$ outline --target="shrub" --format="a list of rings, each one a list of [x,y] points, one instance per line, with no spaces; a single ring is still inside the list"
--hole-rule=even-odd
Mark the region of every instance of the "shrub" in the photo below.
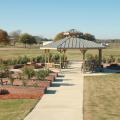
[[[58,54],[54,54],[51,59],[52,59],[52,61],[56,63],[57,62],[59,62],[60,58],[60,54],[56,53]]]
[[[97,55],[96,54],[94,58],[98,63],[99,60],[99,56]]]
[[[110,63],[108,64],[115,62],[115,57],[111,55],[111,57],[110,55],[107,59],[107,63]]]
[[[8,59],[6,65],[12,65],[12,59]]]
[[[30,61],[30,60],[31,59],[26,56],[22,56],[24,57],[19,57],[17,60],[17,64],[25,64]]]
[[[9,91],[5,89],[1,89],[0,91],[0,95],[4,95],[9,94]]]
[[[111,55],[110,58],[111,62],[115,62],[115,57]]]
[[[24,77],[22,80],[23,87],[24,86],[28,85],[27,84],[27,81]]]
[[[106,63],[107,62],[106,58],[104,58],[102,59],[103,63]]]
[[[32,62],[37,62],[36,57],[34,57],[32,58],[31,59]]]
[[[13,85],[15,78],[13,76],[14,72],[13,71],[9,71],[9,77],[11,85]]]
[[[36,76],[38,80],[45,80],[45,76],[46,78],[49,74],[49,70],[38,70],[40,71],[36,71]]]
[[[18,72],[18,79],[21,80],[22,80],[22,79],[24,76],[24,74],[20,72]]]
[[[41,55],[41,56],[34,57],[30,60],[33,62],[43,63],[45,61],[45,57]]]
[[[0,64],[3,64],[3,60],[4,59],[0,58]]]
[[[23,68],[23,72],[27,77],[27,79],[31,79],[31,76],[32,78],[35,74],[34,68],[29,66]]]
[[[120,58],[119,59],[118,57],[117,62],[120,63]]]
[[[35,84],[34,82],[33,87],[39,87],[39,86],[36,82]]]
[[[86,59],[89,60],[93,60],[94,58],[95,57],[91,54],[86,54]]]
[[[49,53],[49,60],[51,63],[52,59],[53,54],[51,53]]]
[[[45,59],[44,60],[44,56],[37,56],[36,58],[36,62],[38,62],[39,64],[39,62],[43,63]]]
[[[18,64],[17,61],[17,59],[13,59],[9,60],[8,64],[10,65],[14,65]]]
[[[9,71],[8,72],[8,67],[4,66],[0,66],[0,77],[1,85],[3,85],[3,80],[1,79],[8,77]]]
[[[47,70],[46,68],[45,73],[47,77],[49,75],[51,71],[48,69]]]
[[[10,82],[12,86],[15,80],[15,78],[11,77],[10,78]]]
[[[4,71],[8,71],[8,67],[3,65],[1,67],[0,65],[0,70]]]
[[[12,65],[21,64],[25,64],[30,61],[30,58],[26,57],[28,56],[24,56],[22,57],[15,58],[13,59],[1,60],[0,62],[5,65]]]

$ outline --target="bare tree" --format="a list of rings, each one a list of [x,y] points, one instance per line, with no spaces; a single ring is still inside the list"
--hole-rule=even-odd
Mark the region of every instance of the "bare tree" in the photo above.
[[[12,32],[9,34],[9,35],[14,46],[15,48],[16,42],[19,42],[20,40],[21,30],[17,30]]]

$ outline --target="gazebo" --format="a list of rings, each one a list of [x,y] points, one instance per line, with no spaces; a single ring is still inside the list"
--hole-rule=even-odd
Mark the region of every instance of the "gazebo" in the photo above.
[[[45,50],[45,56],[48,51],[48,54],[50,50],[56,50],[60,52],[61,53],[63,52],[65,55],[66,51],[66,50],[71,49],[77,49],[81,51],[83,57],[82,61],[83,59],[83,73],[85,70],[85,55],[87,50],[93,49],[97,49],[99,54],[99,65],[101,65],[102,59],[102,49],[103,49],[107,48],[101,44],[99,44],[95,42],[83,39],[73,36],[68,36],[70,37],[67,37],[58,41],[54,41],[40,48],[41,49]]]

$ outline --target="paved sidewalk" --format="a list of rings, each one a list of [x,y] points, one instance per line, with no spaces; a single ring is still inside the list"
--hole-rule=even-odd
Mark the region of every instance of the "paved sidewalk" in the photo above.
[[[70,69],[66,69],[62,70],[62,75],[63,73],[64,77],[58,77],[56,81],[52,84],[54,85],[48,89],[48,94],[45,94],[42,99],[41,99],[33,110],[24,120],[83,120],[83,76],[81,72],[80,71],[81,63],[79,62],[74,62],[70,65]]]

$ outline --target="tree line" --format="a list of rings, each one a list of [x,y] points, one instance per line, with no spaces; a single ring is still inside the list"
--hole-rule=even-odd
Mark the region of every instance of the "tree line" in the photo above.
[[[28,33],[23,33],[19,30],[14,31],[8,34],[7,31],[0,29],[0,44],[12,44],[14,47],[18,41],[19,42],[23,43],[25,48],[26,48],[27,45],[29,45],[31,49],[31,45],[36,44],[42,44],[43,41],[48,41],[52,39],[49,39],[38,36],[34,36]],[[92,41],[96,41],[96,40],[95,36],[89,33],[85,33],[74,30],[76,29],[72,29],[67,32],[61,32],[57,34],[53,40],[56,41],[63,39],[63,38],[71,36],[72,37],[76,37]]]
[[[51,40],[51,39],[40,37],[42,36],[34,36],[28,33],[23,33],[19,30],[14,31],[10,33],[7,33],[7,31],[0,29],[0,44],[6,44],[4,45],[9,44],[13,44],[11,45],[16,46],[16,43],[23,43],[25,48],[26,48],[28,44],[31,48],[31,45],[36,44],[42,44],[43,41],[47,41]]]

